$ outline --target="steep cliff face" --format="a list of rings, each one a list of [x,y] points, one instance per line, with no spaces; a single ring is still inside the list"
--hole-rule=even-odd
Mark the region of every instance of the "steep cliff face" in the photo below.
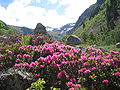
[[[102,40],[105,40],[107,33],[109,37],[109,34],[116,30],[120,30],[120,0],[97,0],[96,4],[95,4],[91,6],[89,7],[91,8],[86,9],[84,13],[81,15],[76,23],[75,27],[68,33],[73,34],[74,34],[82,38],[84,38],[85,33],[86,34],[90,34],[91,33],[95,35],[93,36],[100,36],[98,37]],[[116,42],[119,42],[120,40],[116,40]],[[111,34],[111,38],[113,38],[112,36]],[[114,34],[113,36],[115,36]],[[103,37],[105,38],[102,38]]]

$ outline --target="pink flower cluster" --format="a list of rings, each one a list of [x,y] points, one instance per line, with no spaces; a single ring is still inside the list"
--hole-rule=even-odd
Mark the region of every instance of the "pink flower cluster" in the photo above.
[[[102,83],[108,83],[110,81],[106,80],[103,80]]]
[[[5,55],[1,55],[0,53],[0,58],[3,58],[4,56]]]
[[[80,84],[73,84],[73,82],[69,82],[67,84],[70,87],[73,87],[68,90],[75,90],[75,89],[80,89],[81,88],[81,85]],[[74,88],[73,88],[74,87]]]
[[[113,75],[120,76],[120,72],[115,72],[117,73],[113,73],[115,74]]]
[[[30,55],[26,54],[25,55],[24,53],[23,58],[30,58]]]
[[[7,53],[11,55],[12,53],[13,55],[13,52],[9,50],[6,50]]]

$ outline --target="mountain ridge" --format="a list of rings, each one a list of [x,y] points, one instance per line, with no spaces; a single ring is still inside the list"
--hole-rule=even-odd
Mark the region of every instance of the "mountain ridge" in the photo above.
[[[95,4],[91,6],[87,9],[85,11],[79,18],[77,22],[76,21],[77,26],[76,26],[71,30],[69,32],[70,36],[72,34],[74,34],[78,36],[82,39],[84,43],[88,42],[90,43],[91,41],[94,45],[94,43],[103,44],[104,41],[104,44],[114,44],[118,42],[120,42],[120,35],[116,36],[117,34],[116,32],[118,31],[118,33],[120,29],[119,25],[120,27],[120,0],[97,0],[96,4]],[[92,11],[86,15],[87,16],[81,19],[86,12],[89,12],[90,9]],[[94,8],[91,9],[92,6],[93,7],[94,5]],[[114,34],[114,35],[111,34],[115,33]],[[115,31],[116,29],[117,31]],[[112,43],[111,41],[112,39]]]

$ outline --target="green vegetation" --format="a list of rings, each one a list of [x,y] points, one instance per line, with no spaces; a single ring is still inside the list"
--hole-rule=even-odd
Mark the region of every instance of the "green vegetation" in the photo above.
[[[91,20],[88,19],[84,21],[85,23],[84,23],[84,27],[83,28],[79,30],[79,28],[78,29],[77,32],[75,32],[74,34],[80,37],[84,32],[87,32],[87,31],[94,23],[100,23],[100,21],[102,21],[103,18],[105,17],[104,14],[103,14],[105,10],[102,11],[97,15],[93,18]],[[99,22],[98,22],[99,21]]]
[[[21,45],[29,45],[30,43],[31,36],[30,35],[26,35],[26,36],[21,37]]]
[[[0,20],[0,28],[2,28],[6,26],[7,25],[3,24],[5,23]]]
[[[77,47],[81,47],[86,48],[90,46],[95,47],[93,48],[100,49],[106,51],[111,51],[112,50],[120,52],[120,48],[116,48],[116,46],[114,45],[108,45],[110,46],[106,45],[105,46],[103,45],[104,46],[100,45],[102,46],[96,45],[85,44],[81,44],[76,46]]]
[[[39,79],[34,83],[32,84],[30,88],[26,89],[29,90],[43,90],[45,87],[42,85],[46,83],[45,82],[43,79]]]
[[[114,45],[118,42],[120,42],[120,29],[116,30],[113,30],[106,33],[100,32],[102,33],[97,34],[91,33],[86,34],[88,33],[83,33],[82,37],[81,35],[82,39],[82,43],[83,42],[86,44],[90,44],[90,45],[94,44],[101,45]]]
[[[9,35],[19,34],[20,32],[21,31],[17,28],[11,25],[9,25],[9,26],[4,23],[4,22],[0,20],[0,35],[11,36]]]
[[[110,50],[119,51],[120,53],[120,48],[116,48],[116,46],[115,45],[111,45],[109,46],[95,46],[95,48],[102,49],[106,51],[112,51]]]
[[[5,35],[7,32],[8,31],[4,29],[0,29],[0,35]]]

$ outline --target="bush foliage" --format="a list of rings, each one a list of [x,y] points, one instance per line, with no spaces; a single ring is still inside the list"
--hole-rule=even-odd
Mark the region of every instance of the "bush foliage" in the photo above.
[[[16,68],[17,69],[23,69],[29,73],[31,73],[34,77],[44,79],[45,83],[42,83],[38,81],[30,87],[33,88],[43,88],[46,90],[50,90],[51,86],[53,88],[60,88],[63,90],[78,90],[82,88],[86,88],[88,90],[94,90],[92,89],[99,90],[109,90],[114,88],[114,89],[118,90],[120,87],[120,52],[112,51],[107,52],[97,49],[92,48],[94,47],[87,47],[86,51],[82,51],[81,49],[75,49],[74,47],[67,45],[62,44],[64,43],[58,42],[54,42],[48,41],[49,43],[48,42],[47,44],[47,39],[43,40],[42,44],[41,42],[43,38],[41,35],[41,37],[36,35],[31,36],[31,45],[23,45],[19,42],[21,42],[21,35],[19,35],[17,41],[15,37],[13,41],[12,38],[7,38],[11,41],[11,43],[2,44],[0,46],[0,71],[6,70],[12,67]],[[37,37],[39,38],[37,40],[36,36]],[[36,41],[39,40],[40,42]],[[41,87],[38,86],[40,85]]]

